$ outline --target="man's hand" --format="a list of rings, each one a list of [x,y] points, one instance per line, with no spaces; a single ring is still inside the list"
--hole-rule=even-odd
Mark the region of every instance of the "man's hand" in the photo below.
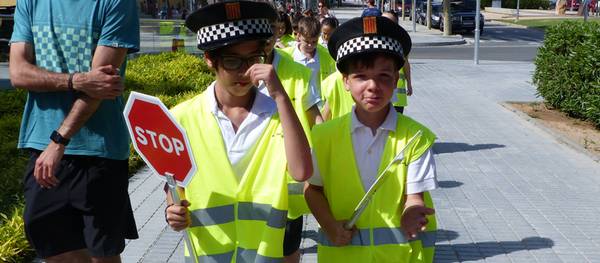
[[[36,161],[34,171],[34,177],[37,183],[43,188],[51,188],[56,186],[59,182],[55,175],[56,172],[60,165],[60,162],[64,154],[65,146],[61,144],[50,142],[46,149],[40,154]]]
[[[418,232],[424,231],[428,222],[426,216],[435,214],[435,210],[421,205],[414,205],[405,209],[402,215],[401,222],[401,227],[405,234],[408,239],[413,239],[417,237]]]
[[[188,216],[189,212],[188,208],[191,204],[186,200],[182,200],[180,205],[176,204],[169,206],[166,210],[166,218],[169,225],[173,230],[178,231],[183,230],[188,227],[191,223]]]
[[[84,93],[88,96],[95,99],[113,99],[122,94],[124,87],[121,77],[120,78],[118,68],[111,65],[106,65],[97,67],[86,73],[78,73],[73,76],[73,88]]]
[[[274,99],[284,93],[285,91],[272,65],[266,64],[254,64],[246,71],[245,75],[249,77],[254,85],[258,86],[260,81],[264,81],[270,96]]]
[[[407,96],[412,96],[413,92],[412,85],[407,85],[407,90],[406,92]]]
[[[346,230],[344,227],[344,223],[347,221],[336,221],[336,222],[326,227],[323,225],[323,229],[331,242],[336,246],[345,246],[349,244],[352,238],[353,233],[357,230],[354,226],[352,230]]]

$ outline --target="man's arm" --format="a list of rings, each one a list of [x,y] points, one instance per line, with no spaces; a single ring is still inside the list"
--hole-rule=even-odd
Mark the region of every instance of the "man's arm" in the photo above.
[[[11,82],[14,87],[21,88],[36,92],[44,92],[67,91],[68,87],[69,74],[50,72],[40,68],[35,65],[35,58],[33,46],[29,43],[25,42],[17,42],[11,44],[10,53],[9,71]],[[102,99],[111,99],[120,95],[122,91],[121,78],[116,72],[116,68],[109,64],[101,64],[96,67],[92,67],[92,71],[88,72],[73,73],[73,89],[84,93],[91,97]],[[99,50],[104,48],[100,45],[96,51],[97,55]],[[94,59],[99,56],[95,55]]]
[[[79,130],[98,108],[102,99],[93,98],[81,92],[75,101],[69,113],[57,130],[62,136],[68,139],[75,135]],[[58,165],[64,154],[65,146],[61,144],[57,144],[52,141],[38,158],[35,165],[34,176],[39,184],[43,187],[50,188],[57,185],[58,181],[54,175],[55,171],[58,167]],[[110,67],[114,69],[112,75],[119,73],[116,69],[123,63],[128,50],[124,48],[116,48],[104,46],[98,46],[94,54],[92,62],[92,71],[97,69]],[[116,88],[122,91],[123,85],[120,81]]]
[[[410,64],[408,59],[407,57],[404,65],[405,66],[403,66],[406,84],[407,91],[406,92],[407,96],[411,96],[413,92],[412,90],[411,75],[411,71]]]

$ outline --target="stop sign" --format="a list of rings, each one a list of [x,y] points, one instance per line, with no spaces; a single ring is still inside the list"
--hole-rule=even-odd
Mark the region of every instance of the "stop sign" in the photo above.
[[[134,146],[137,152],[143,159],[146,163],[162,180],[166,180],[165,176],[168,174],[172,175],[179,186],[184,187],[190,182],[192,177],[196,170],[192,152],[184,129],[177,123],[163,103],[158,98],[137,92],[131,92],[125,108],[124,114],[128,129]]]

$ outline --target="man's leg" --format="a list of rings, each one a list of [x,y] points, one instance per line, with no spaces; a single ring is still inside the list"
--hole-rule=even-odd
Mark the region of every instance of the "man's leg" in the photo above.
[[[46,263],[86,263],[91,262],[91,259],[86,249],[81,249],[79,250],[71,251],[67,252],[54,256],[49,257],[44,259]]]
[[[128,194],[128,167],[127,160],[113,160],[95,157],[88,157],[85,164],[86,170],[86,177],[80,181],[76,188],[78,198],[72,201],[73,206],[84,211],[83,220],[84,227],[83,232],[86,246],[93,262],[120,262],[120,256],[125,246],[125,239],[137,239],[138,235]]]
[[[303,225],[303,216],[300,216],[299,218],[287,221],[286,226],[284,238],[284,262],[289,263],[298,263],[300,259],[299,247],[301,242],[301,238]]]

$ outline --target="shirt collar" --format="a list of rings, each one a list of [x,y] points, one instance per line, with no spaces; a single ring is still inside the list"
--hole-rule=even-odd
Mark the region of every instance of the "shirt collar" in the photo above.
[[[293,57],[295,61],[305,61],[309,62],[314,61],[318,61],[318,51],[319,50],[315,49],[315,54],[312,59],[311,57],[310,59],[305,56],[304,53],[302,53],[299,47],[300,43],[298,42],[295,47],[293,53]]]
[[[266,85],[265,87],[264,84],[260,84],[256,92],[256,96],[253,103],[250,113],[258,115],[268,114],[273,115],[277,110],[277,108],[274,100],[270,97],[259,91],[261,89],[266,89]],[[209,105],[212,113],[216,116],[221,111],[218,106],[215,94],[215,88],[216,80],[208,86],[206,91],[209,95]]]
[[[379,130],[384,130],[391,131],[391,132],[395,131],[397,123],[397,114],[393,106],[391,104],[390,106],[387,115],[383,123],[376,129]],[[368,128],[368,127],[358,120],[355,110],[356,105],[354,105],[353,107],[352,105],[351,117],[352,115],[351,124],[351,132],[353,133],[357,130],[361,128]]]

